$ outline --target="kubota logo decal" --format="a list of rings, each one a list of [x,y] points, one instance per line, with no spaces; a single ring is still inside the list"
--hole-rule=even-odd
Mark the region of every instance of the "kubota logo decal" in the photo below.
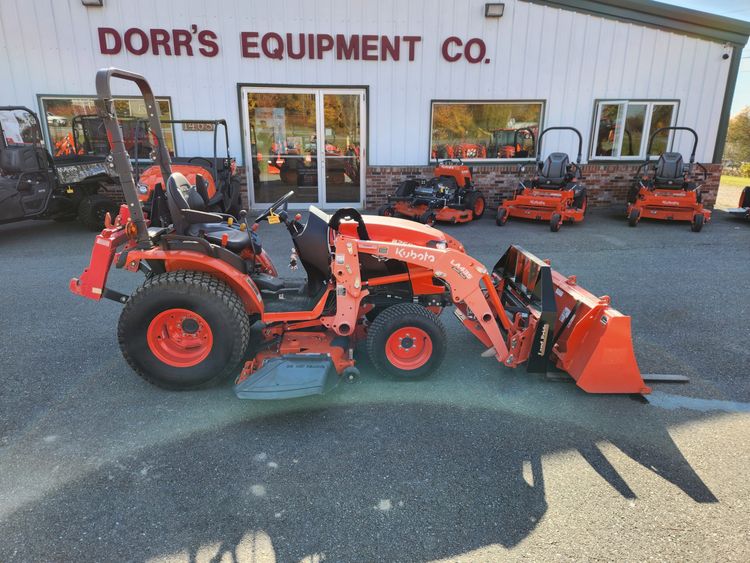
[[[395,251],[395,255],[400,258],[407,260],[412,260],[423,261],[431,263],[434,263],[436,259],[434,255],[430,253],[426,252],[418,252],[412,249],[397,248]]]

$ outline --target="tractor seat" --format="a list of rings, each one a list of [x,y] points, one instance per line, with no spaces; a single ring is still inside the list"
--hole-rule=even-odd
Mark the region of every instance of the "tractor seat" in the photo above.
[[[684,169],[683,158],[680,153],[672,152],[661,153],[656,165],[654,177],[654,182],[661,187],[672,187],[675,189],[682,189],[684,184]]]
[[[567,154],[558,152],[553,152],[546,158],[539,174],[539,185],[545,187],[562,187],[567,183],[568,179],[569,158]]]
[[[213,244],[221,246],[223,237],[227,237],[225,248],[237,253],[251,246],[252,242],[248,232],[229,226],[220,214],[205,212],[205,200],[196,187],[191,185],[182,173],[172,173],[168,179],[167,184],[167,202],[176,234],[197,237],[202,237]],[[195,183],[200,184],[203,179],[198,176]]]

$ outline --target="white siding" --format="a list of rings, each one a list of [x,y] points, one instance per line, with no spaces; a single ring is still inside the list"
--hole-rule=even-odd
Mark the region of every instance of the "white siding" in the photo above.
[[[426,164],[429,151],[430,99],[547,99],[545,125],[572,125],[583,131],[587,154],[595,99],[612,98],[676,99],[680,101],[678,124],[696,127],[700,135],[699,161],[711,161],[729,65],[723,45],[640,26],[513,0],[505,0],[505,15],[500,19],[484,19],[484,0],[188,0],[104,0],[104,8],[84,8],[79,0],[1,0],[0,15],[0,104],[24,104],[38,110],[36,94],[94,94],[94,74],[99,67],[117,66],[145,74],[158,95],[171,96],[175,118],[228,118],[233,153],[241,158],[237,83],[254,83],[369,86],[369,162],[374,165]],[[240,31],[407,35],[422,35],[414,63],[403,59],[397,62],[337,61],[330,55],[320,61],[296,60],[242,59],[240,49]],[[221,52],[216,58],[119,54],[115,56],[99,55],[96,27],[107,26],[122,32],[131,27],[189,28],[191,24],[218,33]],[[440,55],[441,42],[448,36],[483,38],[491,64],[447,63]],[[179,151],[209,153],[208,136],[177,132]],[[118,84],[116,93],[133,94],[133,90]],[[574,152],[572,144],[560,148]]]

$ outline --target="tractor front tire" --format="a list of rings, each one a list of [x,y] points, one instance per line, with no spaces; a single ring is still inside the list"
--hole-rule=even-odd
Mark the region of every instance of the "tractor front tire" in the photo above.
[[[506,208],[502,207],[500,207],[497,212],[496,223],[496,225],[500,226],[504,226],[506,224],[508,217],[508,212]]]
[[[79,205],[77,215],[79,222],[83,224],[86,228],[92,231],[101,231],[104,227],[104,219],[108,212],[113,220],[119,211],[119,205],[107,196],[100,194],[93,194],[83,198]]]
[[[628,225],[631,227],[636,227],[638,223],[640,216],[640,210],[637,208],[632,208],[628,214]]]
[[[434,212],[428,210],[419,217],[419,221],[424,224],[429,226],[433,226],[436,221],[436,216]]]
[[[558,232],[562,225],[562,216],[558,213],[553,213],[550,219],[550,230],[553,232]]]
[[[471,191],[467,197],[466,204],[466,208],[471,210],[473,215],[472,219],[475,220],[480,219],[484,214],[486,207],[486,201],[483,195],[480,191]]]
[[[366,344],[369,357],[378,370],[396,379],[407,380],[415,380],[423,378],[439,367],[444,358],[447,345],[446,330],[436,315],[422,306],[414,303],[403,303],[388,307],[379,314],[369,327]]]
[[[704,223],[704,215],[700,213],[693,216],[691,223],[691,230],[694,232],[699,232],[702,230]]]
[[[210,386],[224,380],[234,373],[248,347],[250,332],[249,317],[239,297],[226,283],[207,273],[182,270],[155,275],[147,280],[130,298],[122,311],[118,326],[118,339],[123,356],[135,372],[144,379],[160,387],[173,390],[188,390]]]

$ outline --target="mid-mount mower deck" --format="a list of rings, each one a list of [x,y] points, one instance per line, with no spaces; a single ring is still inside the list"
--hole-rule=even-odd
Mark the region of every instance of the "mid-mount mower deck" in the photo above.
[[[306,224],[286,212],[290,191],[248,224],[244,212],[239,219],[192,208],[203,201],[183,175],[171,172],[169,155],[161,138],[157,150],[172,223],[167,227],[150,227],[144,218],[113,105],[109,79],[115,77],[135,82],[143,94],[154,131],[160,131],[158,110],[150,86],[142,76],[115,69],[103,69],[97,75],[98,111],[105,121],[112,142],[113,158],[127,199],[116,219],[96,237],[89,266],[69,283],[71,292],[97,301],[104,297],[124,303],[118,329],[119,344],[128,363],[145,379],[170,389],[191,389],[213,383],[235,373],[239,362],[243,363],[234,389],[240,398],[271,399],[321,394],[343,378],[356,376],[355,345],[362,340],[376,369],[397,378],[413,379],[425,376],[440,366],[448,345],[439,314],[452,304],[457,318],[484,345],[485,354],[510,368],[526,364],[527,371],[541,374],[555,368],[567,372],[580,388],[591,393],[650,393],[639,371],[632,347],[630,318],[611,308],[607,297],[598,298],[578,286],[575,278],[558,274],[544,261],[512,245],[490,271],[469,255],[458,241],[434,228],[395,218],[360,215],[355,209],[342,209],[330,216],[312,206]],[[286,226],[308,279],[298,282],[280,279],[263,249],[255,226],[264,220]],[[130,296],[106,287],[111,265],[146,275],[146,281]],[[250,325],[261,320],[263,343],[248,352]]]
[[[654,131],[649,140],[646,153],[646,160],[639,168],[636,174],[635,183],[628,195],[627,216],[629,226],[635,227],[642,218],[675,221],[690,221],[692,231],[699,232],[705,223],[710,221],[711,211],[703,208],[700,188],[707,177],[707,169],[699,163],[695,163],[695,155],[699,136],[693,129],[686,127],[664,127]],[[689,161],[685,166],[682,154],[675,152],[663,152],[655,162],[650,158],[653,141],[659,134],[673,130],[690,132],[694,138]],[[697,182],[694,172],[695,166],[702,170],[702,176]]]
[[[519,185],[510,198],[503,201],[497,210],[496,225],[503,226],[510,217],[548,221],[552,232],[558,232],[564,221],[573,222],[583,221],[587,206],[586,190],[580,183],[582,179],[580,165],[582,153],[582,137],[579,131],[572,127],[551,127],[542,131],[537,141],[536,158],[532,165],[536,174],[529,180],[519,179]],[[571,130],[578,136],[578,151],[576,163],[571,163],[567,153],[553,152],[542,162],[540,158],[543,137],[549,132],[557,130]],[[519,176],[524,173],[528,164],[524,164],[519,167]]]
[[[408,179],[399,184],[394,195],[388,197],[388,203],[377,209],[380,216],[401,216],[413,219],[431,226],[437,221],[455,223],[465,223],[482,217],[486,207],[486,202],[482,193],[474,187],[471,169],[459,159],[436,161],[433,178]]]

